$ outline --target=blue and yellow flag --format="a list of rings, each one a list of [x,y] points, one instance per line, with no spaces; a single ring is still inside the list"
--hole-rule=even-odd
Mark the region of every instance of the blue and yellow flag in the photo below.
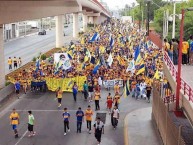
[[[128,79],[124,88],[124,98],[125,98],[130,95],[130,89],[129,82]]]
[[[100,67],[100,61],[98,61],[98,62],[94,68],[92,72],[93,74],[97,74],[97,72]]]
[[[135,74],[138,75],[145,72],[145,66],[144,61],[140,66],[137,73]]]

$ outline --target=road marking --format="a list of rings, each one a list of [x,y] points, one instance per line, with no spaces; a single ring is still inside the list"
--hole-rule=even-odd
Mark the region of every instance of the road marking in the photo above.
[[[56,110],[58,109],[54,110],[33,110],[28,109],[28,110],[16,110],[16,112],[28,112],[30,110],[30,111],[35,112],[62,112],[65,110],[62,109],[58,110],[60,109]],[[95,111],[93,112],[102,113],[109,113],[109,111],[102,111],[98,110],[100,111]],[[71,112],[75,112],[78,110],[67,110],[67,111]],[[129,113],[126,111],[120,111],[120,113]],[[83,109],[83,111],[85,110],[87,109]],[[13,110],[9,110],[10,112]]]
[[[25,131],[25,132],[15,145],[18,145],[22,139],[23,139],[26,134],[27,134],[28,130]]]

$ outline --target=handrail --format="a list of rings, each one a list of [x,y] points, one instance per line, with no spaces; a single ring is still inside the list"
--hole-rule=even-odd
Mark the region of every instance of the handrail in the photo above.
[[[191,87],[182,77],[180,82],[181,84],[181,89],[183,90],[183,94],[188,96],[189,101],[193,102],[193,88],[191,88]],[[175,81],[178,79],[176,79],[177,77],[177,70],[170,58],[167,53],[166,51],[164,54],[164,60],[166,64],[167,65],[169,70],[170,70],[171,75],[173,76]]]

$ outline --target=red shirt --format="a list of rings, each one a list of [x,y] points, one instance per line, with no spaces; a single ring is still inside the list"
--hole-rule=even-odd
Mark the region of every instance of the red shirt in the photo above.
[[[107,102],[107,108],[112,108],[113,100],[112,99],[108,99]]]

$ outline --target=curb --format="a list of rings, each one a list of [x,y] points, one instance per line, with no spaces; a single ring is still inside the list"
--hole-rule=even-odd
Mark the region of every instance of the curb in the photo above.
[[[129,113],[128,113],[125,118],[124,121],[124,141],[125,145],[129,145],[129,141],[128,130],[128,117]]]

